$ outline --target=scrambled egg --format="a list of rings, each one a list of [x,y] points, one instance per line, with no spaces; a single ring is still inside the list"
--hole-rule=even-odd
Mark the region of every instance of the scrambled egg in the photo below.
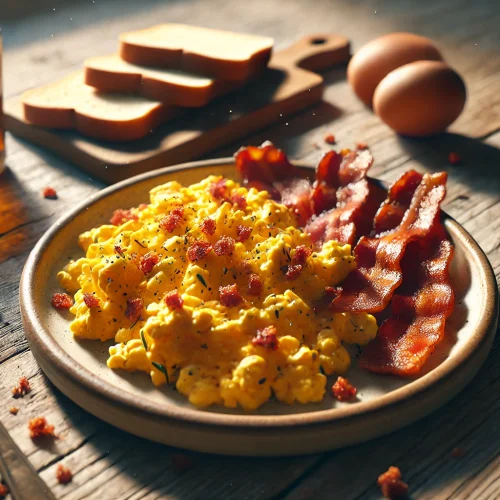
[[[342,343],[365,344],[376,336],[376,318],[367,314],[333,314],[325,307],[316,307],[324,297],[325,288],[340,283],[356,265],[349,246],[330,241],[319,250],[314,248],[309,236],[297,228],[295,217],[285,206],[272,200],[266,191],[249,190],[228,179],[224,188],[233,198],[220,199],[214,196],[213,186],[225,181],[212,176],[187,188],[174,181],[157,187],[150,192],[151,203],[131,210],[129,219],[117,225],[104,225],[82,234],[78,241],[87,256],[71,262],[58,275],[61,285],[76,296],[71,312],[76,315],[69,328],[77,338],[114,340],[108,361],[109,368],[148,372],[155,386],[171,383],[196,406],[205,407],[215,404],[254,410],[273,397],[287,404],[318,402],[323,399],[328,375],[345,373],[350,365],[350,356]],[[224,236],[231,237],[235,243],[230,255],[219,255],[212,250],[198,260],[189,259],[189,248],[201,241],[214,245]],[[299,246],[309,249],[301,272],[291,279],[285,275]],[[222,305],[219,288],[235,284],[241,296],[238,306]],[[183,213],[174,228],[162,229],[162,217],[183,206]],[[271,346],[254,341],[257,335],[271,325],[275,334],[275,344]],[[165,301],[166,294],[176,289],[183,306],[170,308]],[[259,277],[260,294],[249,294],[249,274]],[[128,309],[131,298],[143,305],[137,318],[130,317]],[[158,257],[149,268],[140,267],[140,259],[152,252]],[[202,230],[205,218],[213,219],[212,234]],[[242,225],[252,229],[246,239],[240,235]],[[234,199],[247,201],[233,204]]]

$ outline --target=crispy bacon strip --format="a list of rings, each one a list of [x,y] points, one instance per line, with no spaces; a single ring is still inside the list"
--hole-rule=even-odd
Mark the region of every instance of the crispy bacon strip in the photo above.
[[[367,312],[374,313],[382,311],[388,304],[395,290],[402,282],[401,260],[409,242],[429,235],[440,214],[440,205],[446,193],[445,186],[447,173],[424,174],[422,181],[414,194],[410,205],[398,227],[379,237],[369,238],[364,236],[358,243],[354,251],[358,267],[348,275],[342,286],[342,293],[332,301],[332,309],[336,312]]]
[[[359,366],[376,373],[388,373],[400,376],[411,376],[418,373],[438,344],[443,340],[446,320],[454,309],[454,294],[449,279],[449,269],[453,254],[453,247],[447,239],[443,227],[437,222],[436,234],[424,241],[413,241],[408,247],[402,262],[403,276],[403,283],[392,299],[391,306],[392,316],[380,325],[377,336],[364,350],[359,360]]]
[[[246,183],[258,182],[270,185],[277,181],[281,181],[296,177],[301,177],[299,169],[290,163],[285,153],[281,150],[277,148],[270,142],[266,141],[259,147],[253,146],[243,147],[235,153],[235,158],[236,168]]]
[[[313,218],[306,226],[306,230],[315,242],[322,243],[326,241],[335,240],[353,245],[358,238],[371,232],[373,217],[385,197],[385,191],[366,179],[366,175],[373,162],[371,154],[367,151],[348,152],[345,156],[332,150],[326,154],[319,163],[311,199],[313,210],[317,217]]]
[[[396,228],[401,222],[406,211],[409,207],[413,196],[415,192],[422,180],[423,175],[413,170],[406,172],[390,187],[387,198],[378,211],[375,217],[374,222],[373,235],[377,235]]]
[[[354,244],[357,238],[369,234],[372,228],[373,218],[385,197],[385,190],[371,183],[366,178],[337,189],[337,207],[321,214],[309,222],[305,228],[315,242],[324,242],[334,240],[344,243]]]

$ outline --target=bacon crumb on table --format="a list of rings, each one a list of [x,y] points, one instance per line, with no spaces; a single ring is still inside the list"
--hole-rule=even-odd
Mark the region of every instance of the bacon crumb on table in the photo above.
[[[54,200],[58,198],[58,197],[57,193],[55,189],[51,187],[46,187],[42,190],[42,194],[45,199],[49,199]]]
[[[448,155],[448,163],[452,165],[456,165],[460,163],[461,162],[461,158],[458,153],[454,152],[450,152]]]
[[[30,420],[28,426],[30,433],[30,437],[35,440],[44,437],[48,437],[55,438],[56,436],[54,432],[54,426],[47,423],[46,417],[37,417]]]
[[[255,346],[260,346],[272,350],[277,350],[279,346],[278,342],[277,331],[275,326],[271,325],[261,330],[257,330],[257,334],[252,340],[252,344]]]
[[[335,383],[332,387],[332,393],[335,398],[343,402],[348,401],[354,398],[357,393],[357,389],[352,385],[349,382],[346,378],[339,376]]]
[[[54,308],[62,310],[63,309],[67,309],[71,308],[74,302],[72,298],[66,293],[54,293],[51,299],[51,303]]]
[[[15,407],[11,407],[9,410],[10,413],[14,415],[18,415],[17,414],[19,410],[19,408]]]
[[[0,498],[3,498],[8,495],[9,491],[8,487],[5,485],[0,483]]]
[[[167,293],[165,297],[165,302],[167,306],[168,306],[170,310],[175,310],[182,309],[184,302],[177,289],[176,289]]]
[[[230,307],[234,307],[239,305],[243,300],[241,295],[236,284],[224,286],[219,287],[220,302],[223,306]]]
[[[384,497],[394,500],[407,498],[408,489],[408,485],[401,480],[401,472],[399,468],[391,466],[387,471],[379,476],[377,482],[378,486],[379,486]]]
[[[194,466],[194,462],[190,456],[186,454],[182,453],[173,453],[170,458],[172,465],[174,469],[177,473],[181,473],[185,472],[189,470]]]
[[[451,453],[453,458],[462,458],[464,455],[465,457],[466,452],[462,447],[454,447]]]
[[[71,470],[67,467],[61,464],[58,464],[56,471],[56,477],[59,483],[62,484],[66,484],[70,482],[71,482],[73,476]]]
[[[331,133],[327,133],[324,138],[324,140],[327,144],[332,145],[336,143],[336,139],[334,135]]]
[[[17,398],[24,397],[27,393],[31,392],[31,389],[29,381],[26,377],[21,377],[18,382],[18,386],[14,387],[12,390],[13,397],[17,399]]]

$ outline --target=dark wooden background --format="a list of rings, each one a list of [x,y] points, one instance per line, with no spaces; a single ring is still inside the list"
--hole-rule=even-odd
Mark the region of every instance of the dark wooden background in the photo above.
[[[123,433],[84,412],[57,391],[41,373],[29,350],[23,334],[18,305],[18,284],[26,256],[42,233],[72,205],[104,186],[54,156],[7,135],[7,170],[0,178],[0,414],[1,420],[59,499],[229,499],[379,498],[376,477],[390,465],[399,465],[415,499],[500,498],[499,464],[500,434],[500,340],[496,341],[490,356],[477,377],[458,397],[424,420],[391,435],[355,447],[307,457],[272,459],[229,458],[187,453],[151,443]],[[465,77],[470,97],[466,111],[450,133],[428,140],[400,139],[355,98],[345,80],[345,67],[327,71],[324,103],[211,156],[228,156],[242,144],[273,140],[295,158],[314,163],[328,147],[322,139],[327,131],[335,134],[339,147],[353,147],[359,140],[368,143],[376,159],[373,174],[390,181],[411,167],[423,171],[448,170],[450,179],[445,209],[471,232],[489,256],[498,279],[500,265],[500,132],[490,130],[500,111],[500,4],[497,0],[380,0],[250,1],[156,0],[80,0],[73,2],[58,0],[0,0],[0,23],[4,37],[4,96],[10,97],[36,85],[46,83],[80,67],[85,57],[114,51],[118,32],[161,22],[184,22],[274,36],[278,49],[307,33],[326,31],[341,33],[351,38],[354,50],[377,35],[393,31],[412,31],[434,38],[449,62]],[[27,420],[38,415],[46,416],[62,437],[50,448],[36,447],[28,437]],[[15,402],[10,395],[11,388],[22,374],[29,378],[34,392]],[[58,462],[69,466],[75,475],[72,483],[63,487],[56,482],[55,471]],[[55,187],[61,197],[56,201],[44,200],[39,193],[47,185]],[[463,157],[460,165],[449,166],[446,159],[451,150]],[[451,456],[455,446],[466,451],[461,459]],[[16,417],[7,411],[13,404],[21,409]],[[179,466],[188,457],[191,467]],[[480,140],[467,137],[479,134]]]

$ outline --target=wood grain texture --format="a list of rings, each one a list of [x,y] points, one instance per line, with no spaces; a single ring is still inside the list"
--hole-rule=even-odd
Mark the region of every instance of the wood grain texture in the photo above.
[[[174,467],[176,451],[119,432],[77,408],[48,383],[27,349],[19,317],[18,300],[19,277],[28,253],[44,230],[68,208],[103,185],[40,149],[7,137],[8,170],[0,179],[0,395],[3,402],[0,418],[58,498],[77,499],[238,499],[381,498],[375,483],[377,475],[393,463],[401,468],[414,498],[443,499],[482,499],[498,497],[498,420],[500,416],[500,337],[485,365],[470,386],[436,414],[393,435],[358,446],[323,455],[275,460],[254,460],[192,455],[193,467],[186,471]],[[17,22],[1,22],[8,50],[4,57],[6,95],[13,96],[30,87],[46,83],[77,68],[87,56],[115,51],[118,32],[168,20],[241,30],[273,36],[281,49],[300,35],[319,30],[342,32],[352,39],[354,49],[374,37],[393,30],[410,30],[436,39],[449,62],[464,75],[471,96],[466,111],[457,124],[484,136],[498,114],[500,70],[499,2],[464,0],[455,1],[369,0],[362,2],[318,0],[314,3],[284,0],[271,10],[267,1],[257,0],[244,4],[234,1],[122,1],[118,9],[114,0],[57,4],[55,13],[45,1],[46,11]],[[498,280],[500,276],[500,132],[480,142],[459,134],[447,134],[433,140],[401,140],[356,100],[345,82],[345,70],[327,71],[324,102],[281,124],[217,152],[211,157],[231,155],[241,144],[271,139],[295,157],[313,164],[328,147],[322,140],[326,132],[334,132],[340,147],[351,147],[358,141],[368,142],[376,159],[373,174],[392,181],[410,166],[421,171],[446,169],[450,174],[445,209],[471,232],[489,256]],[[44,414],[62,437],[51,448],[38,448],[28,438],[27,419]],[[33,393],[15,402],[10,396],[10,389],[22,374],[30,377]],[[56,484],[55,470],[59,461],[69,466],[75,474],[73,482],[65,486]],[[60,196],[58,201],[43,200],[39,191],[48,184],[56,188]],[[463,158],[461,165],[449,166],[446,155],[456,150]],[[451,457],[451,450],[458,445],[467,452],[461,459]],[[16,417],[7,411],[13,403],[21,409]]]

